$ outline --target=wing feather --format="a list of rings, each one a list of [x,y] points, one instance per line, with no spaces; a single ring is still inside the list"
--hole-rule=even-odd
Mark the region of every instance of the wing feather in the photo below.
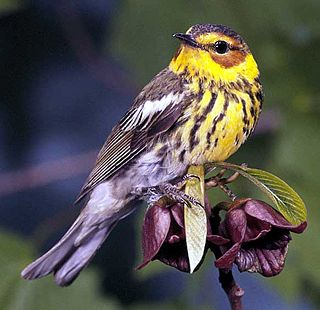
[[[161,99],[153,99],[152,97],[157,94],[151,94],[151,100],[145,95],[143,90],[136,100],[133,106],[120,121],[118,125],[113,130],[98,155],[96,163],[94,168],[90,174],[80,193],[76,202],[79,201],[97,185],[111,177],[124,166],[145,150],[148,144],[154,137],[168,129],[174,124],[181,114],[183,98],[181,83],[178,83],[180,87],[176,87],[166,94],[160,94]],[[157,82],[155,78],[146,88]],[[160,91],[156,88],[151,88],[151,92]],[[175,86],[173,83],[171,86]]]

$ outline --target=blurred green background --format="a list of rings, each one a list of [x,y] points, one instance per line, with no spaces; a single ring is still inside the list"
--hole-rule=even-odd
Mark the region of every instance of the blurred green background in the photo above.
[[[126,111],[139,89],[168,63],[178,44],[171,36],[173,32],[183,32],[195,23],[220,23],[228,25],[241,34],[249,45],[259,65],[265,92],[265,104],[261,120],[255,134],[230,161],[268,170],[285,180],[304,198],[308,211],[308,230],[302,235],[294,235],[291,243],[285,269],[278,277],[267,279],[254,275],[236,273],[236,278],[246,291],[244,302],[247,309],[320,309],[320,259],[318,189],[320,142],[320,91],[319,82],[320,60],[320,2],[316,0],[297,1],[175,0],[150,1],[136,0],[21,1],[1,0],[0,5],[0,193],[1,204],[0,235],[0,309],[150,309],[225,309],[228,305],[219,286],[212,256],[207,255],[205,265],[195,275],[186,275],[154,262],[141,272],[133,269],[141,260],[140,238],[144,206],[137,213],[119,224],[88,268],[71,287],[62,289],[55,286],[51,277],[33,282],[24,281],[18,277],[22,268],[56,241],[73,221],[80,208],[71,206],[94,161],[96,153],[113,126]],[[234,188],[238,194],[260,197],[248,184],[239,182]],[[220,193],[214,193],[215,199],[224,198]]]

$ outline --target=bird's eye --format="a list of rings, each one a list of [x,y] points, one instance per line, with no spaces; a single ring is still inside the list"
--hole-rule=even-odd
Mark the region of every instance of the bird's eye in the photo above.
[[[229,51],[229,46],[227,42],[223,41],[218,41],[214,43],[214,50],[219,54],[224,54]]]

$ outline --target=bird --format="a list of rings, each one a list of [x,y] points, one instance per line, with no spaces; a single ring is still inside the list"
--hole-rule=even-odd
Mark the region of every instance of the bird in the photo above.
[[[192,199],[176,186],[176,181],[184,178],[191,165],[204,165],[208,163],[224,161],[237,151],[253,131],[257,123],[263,103],[263,93],[258,66],[248,46],[240,35],[230,28],[219,24],[195,24],[184,33],[176,33],[172,36],[180,41],[179,47],[167,67],[158,73],[141,91],[135,99],[131,107],[111,132],[99,153],[94,167],[81,190],[76,202],[84,201],[84,206],[74,223],[61,239],[47,252],[24,269],[21,274],[24,279],[32,280],[53,273],[56,284],[63,286],[70,285],[89,263],[117,223],[134,211],[139,200],[146,200],[150,203],[162,196],[169,196],[172,200],[185,202]]]

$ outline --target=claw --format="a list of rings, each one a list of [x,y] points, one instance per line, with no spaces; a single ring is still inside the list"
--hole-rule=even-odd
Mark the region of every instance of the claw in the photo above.
[[[203,208],[204,207],[198,200],[181,190],[189,179],[194,178],[200,180],[199,176],[192,174],[187,174],[183,176],[182,180],[173,185],[173,184],[169,183],[165,183],[155,187],[145,188],[139,188],[135,189],[134,194],[146,200],[149,205],[152,205],[157,202],[161,199],[166,198],[173,202],[177,202],[185,205],[190,208],[194,205],[197,205]]]
[[[187,205],[189,206],[187,207],[192,207],[192,203],[194,205],[196,205],[204,209],[205,208],[200,201],[191,196],[187,195],[189,198],[188,197],[188,201],[190,205],[191,206]]]
[[[184,204],[188,207],[192,208],[192,205],[198,205],[204,208],[204,207],[198,200],[182,191],[175,185],[173,185],[169,183],[165,183],[156,187],[152,187],[147,189],[146,192],[145,197],[149,204],[150,203],[154,203],[156,202],[163,197],[168,197],[171,201],[176,202],[183,204]]]
[[[201,181],[200,177],[198,175],[192,174],[187,174],[183,176],[182,180],[185,181],[189,180],[190,179],[195,178],[199,181]]]
[[[182,177],[182,180],[173,185],[177,188],[180,189],[181,189],[185,186],[187,181],[193,178],[196,178],[199,182],[200,180],[199,176],[198,176],[194,174],[186,174]]]

